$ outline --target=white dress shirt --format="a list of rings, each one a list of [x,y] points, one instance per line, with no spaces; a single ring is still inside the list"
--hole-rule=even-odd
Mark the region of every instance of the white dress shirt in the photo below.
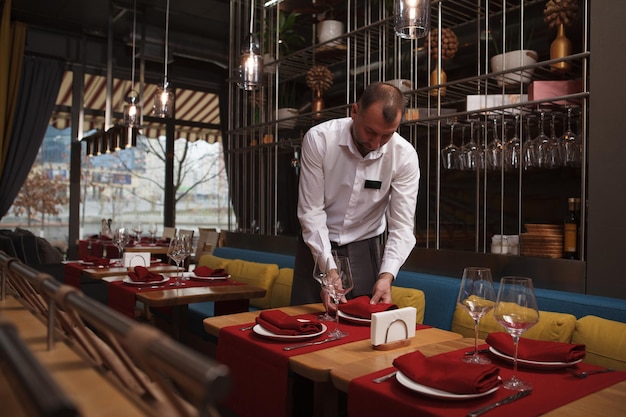
[[[352,119],[348,117],[325,122],[312,128],[303,137],[299,189],[298,214],[304,240],[311,250],[314,259],[328,258],[331,254],[331,241],[343,245],[377,236],[389,229],[380,272],[389,272],[395,277],[415,245],[414,224],[420,174],[418,157],[415,148],[396,132],[385,145],[363,157],[353,143],[351,132]]]

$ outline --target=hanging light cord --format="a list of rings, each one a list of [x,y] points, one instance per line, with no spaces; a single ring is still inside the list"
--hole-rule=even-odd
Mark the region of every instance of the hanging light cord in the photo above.
[[[165,31],[166,29],[165,38],[165,61],[164,66],[165,70],[164,75],[164,81],[165,85],[167,85],[167,81],[168,61],[168,45],[169,23],[169,18],[170,0],[167,0],[166,5],[166,26]]]
[[[136,47],[136,0],[134,0],[133,7],[133,26],[132,49],[132,64],[131,69],[131,89],[134,90],[135,88],[135,69]]]
[[[250,27],[249,34],[251,35],[253,34],[253,30],[254,12],[254,1],[251,1],[250,3],[251,7],[250,20]]]

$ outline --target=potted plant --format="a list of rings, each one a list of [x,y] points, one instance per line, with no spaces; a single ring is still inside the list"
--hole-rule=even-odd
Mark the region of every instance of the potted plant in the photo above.
[[[323,44],[342,35],[345,30],[343,22],[335,19],[334,10],[334,6],[331,4],[326,10],[320,13],[317,13],[318,22],[316,28],[318,43]],[[325,46],[330,48],[335,47],[342,42],[338,40],[326,44]]]
[[[278,129],[294,129],[296,122],[296,116],[300,113],[296,107],[296,85],[292,82],[284,82],[279,86],[278,107],[276,118],[278,120],[287,119],[278,123]]]
[[[299,13],[292,12],[288,14],[281,10],[278,15],[278,22],[273,18],[267,19],[263,36],[263,42],[264,60],[266,64],[270,63],[278,58],[285,56],[301,46],[305,42],[305,38],[296,29],[296,24]],[[278,44],[278,57],[275,56],[277,42]]]

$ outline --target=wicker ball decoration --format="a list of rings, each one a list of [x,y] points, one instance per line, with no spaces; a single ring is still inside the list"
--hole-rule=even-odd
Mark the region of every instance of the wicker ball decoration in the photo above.
[[[443,28],[442,31],[441,42],[442,52],[441,54],[442,60],[448,60],[453,58],[458,50],[458,39],[455,33],[450,28]],[[436,59],[438,55],[438,29],[432,29],[427,39],[430,44],[431,58]]]
[[[307,85],[310,89],[314,91],[318,91],[321,93],[329,89],[333,82],[333,76],[330,70],[326,66],[322,65],[315,65],[307,71],[306,77],[306,81]]]
[[[550,28],[558,27],[559,25],[570,26],[578,17],[578,13],[579,9],[577,0],[548,0],[544,8],[544,20]]]

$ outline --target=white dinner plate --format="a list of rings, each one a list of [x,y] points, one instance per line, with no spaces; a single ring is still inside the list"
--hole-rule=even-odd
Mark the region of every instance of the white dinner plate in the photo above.
[[[129,277],[125,277],[123,280],[124,283],[130,285],[140,286],[157,285],[164,283],[168,281],[169,281],[169,277],[164,277],[162,280],[158,281],[148,281],[150,282],[144,281],[134,281]]]
[[[324,333],[327,329],[326,325],[321,322],[322,330],[319,332],[310,334],[296,335],[282,335],[274,333],[266,329],[262,326],[260,324],[256,324],[252,329],[253,332],[259,336],[274,340],[285,341],[294,341],[316,337]]]
[[[546,362],[532,361],[518,358],[518,365],[523,366],[528,368],[545,369],[555,369],[569,367],[578,363],[582,361],[582,359],[570,362]],[[499,357],[512,363],[515,359],[513,357],[500,352],[492,347],[489,347],[490,352]]]
[[[371,319],[367,319],[353,316],[345,313],[340,310],[338,310],[339,319],[340,318],[346,321],[358,324],[367,324],[367,325],[371,324]]]
[[[493,393],[499,389],[499,385],[485,392],[474,394],[457,394],[442,390],[430,387],[417,383],[398,371],[396,374],[396,378],[399,383],[407,388],[419,393],[430,397],[447,399],[452,400],[461,400],[477,398],[489,395]]]
[[[195,280],[211,281],[218,280],[225,280],[230,278],[232,276],[228,275],[222,276],[204,277],[195,275],[193,272],[186,272],[182,274],[184,275],[182,276]]]

